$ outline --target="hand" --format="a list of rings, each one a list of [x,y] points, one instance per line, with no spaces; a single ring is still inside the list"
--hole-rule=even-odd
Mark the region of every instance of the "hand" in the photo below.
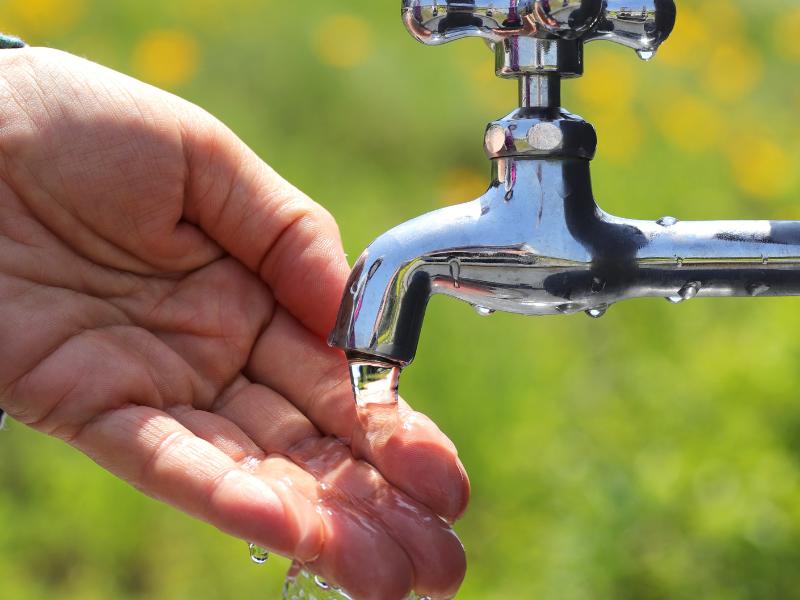
[[[455,449],[431,421],[402,404],[397,423],[375,436],[356,417],[344,355],[326,346],[348,269],[335,223],[328,213],[281,179],[216,119],[185,101],[94,64],[50,49],[0,50],[0,407],[16,420],[68,442],[135,487],[229,533],[294,558],[360,599],[398,600],[411,590],[438,597],[455,595],[466,565],[461,545],[442,516],[451,521],[464,511],[470,486]]]

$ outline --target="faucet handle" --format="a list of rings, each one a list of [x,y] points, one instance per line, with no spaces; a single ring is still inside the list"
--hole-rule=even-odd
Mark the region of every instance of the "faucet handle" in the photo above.
[[[407,29],[419,41],[428,45],[437,45],[469,37],[481,38],[494,45],[503,64],[498,63],[498,75],[506,77],[538,72],[559,72],[564,76],[582,75],[582,44],[589,41],[605,40],[631,47],[643,60],[652,58],[659,46],[670,34],[675,24],[676,9],[674,0],[402,0],[402,16]],[[519,64],[523,44],[540,57]],[[503,45],[506,54],[512,53],[505,61],[501,55]],[[559,59],[555,59],[556,54],[565,54]]]
[[[402,0],[402,15],[409,32],[419,41],[428,45],[437,45],[468,37],[477,37],[492,42],[499,42],[510,37],[525,36],[547,39],[578,39],[589,32],[600,20],[605,0],[479,0]]]

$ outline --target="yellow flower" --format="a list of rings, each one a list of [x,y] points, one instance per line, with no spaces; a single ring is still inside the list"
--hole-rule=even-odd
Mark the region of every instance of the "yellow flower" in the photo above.
[[[581,100],[602,111],[628,110],[635,97],[638,77],[637,72],[640,67],[626,49],[618,48],[603,48],[595,47],[591,56],[587,61],[585,73],[582,78],[566,83],[575,88]]]
[[[469,201],[479,197],[487,190],[489,185],[488,166],[486,173],[479,173],[469,169],[461,168],[455,168],[445,173],[440,183],[441,203],[445,205],[457,204]]]
[[[313,45],[316,55],[322,63],[336,68],[345,69],[355,68],[366,62],[372,51],[372,35],[371,28],[368,22],[353,15],[341,14],[328,17],[319,25],[314,34]]]
[[[592,119],[596,128],[598,137],[598,147],[597,152],[598,158],[605,159],[618,164],[625,163],[636,156],[644,137],[644,127],[640,119],[633,112],[621,110],[607,110],[599,113]]]
[[[721,99],[731,102],[739,100],[753,89],[762,77],[762,58],[757,50],[734,39],[730,39],[712,49],[706,64],[706,82],[710,90]]]
[[[670,37],[659,50],[658,59],[669,65],[679,67],[694,67],[700,64],[698,58],[706,49],[708,40],[711,34],[702,16],[698,15],[695,7],[681,5],[678,13],[676,25]]]
[[[677,147],[687,152],[696,153],[704,151],[719,145],[723,127],[723,122],[719,115],[718,110],[701,99],[684,93],[662,94],[662,100],[658,103],[653,115],[653,120],[667,139]]]
[[[8,14],[8,20],[20,26],[20,31],[14,31],[25,37],[37,37],[59,35],[66,33],[73,28],[85,12],[86,6],[85,0],[7,0],[4,12]]]
[[[779,144],[766,137],[752,136],[748,135],[737,139],[731,149],[729,157],[733,174],[734,181],[741,190],[757,198],[766,199],[778,197],[787,192],[792,187],[794,167],[791,157]]]
[[[176,30],[162,30],[148,33],[136,46],[133,56],[133,68],[136,75],[144,80],[154,84],[166,87],[180,86],[190,80],[196,72],[198,65],[199,49],[196,41],[185,32]]]
[[[787,59],[800,62],[800,44],[797,43],[800,38],[800,8],[796,8],[788,12],[778,11],[778,17],[775,25],[773,37],[774,43],[778,52]]]

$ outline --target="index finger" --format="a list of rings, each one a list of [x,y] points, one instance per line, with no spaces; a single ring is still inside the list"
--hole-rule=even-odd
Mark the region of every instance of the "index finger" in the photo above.
[[[333,325],[349,269],[342,246],[337,224],[328,211],[291,185],[265,163],[223,124],[195,106],[181,102],[184,149],[188,166],[184,218],[197,225],[218,244],[259,276],[272,290],[277,300],[307,327],[319,336],[326,336]]]

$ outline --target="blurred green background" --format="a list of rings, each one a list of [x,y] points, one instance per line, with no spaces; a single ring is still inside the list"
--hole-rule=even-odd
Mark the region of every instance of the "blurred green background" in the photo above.
[[[617,305],[600,321],[577,317],[527,319],[504,315],[482,320],[466,305],[437,297],[430,306],[417,361],[402,379],[403,395],[435,418],[458,445],[475,489],[471,509],[458,527],[469,554],[469,572],[459,599],[800,599],[800,299],[695,301],[676,307],[654,300]],[[400,25],[398,0],[299,3],[269,0],[0,0],[0,28],[40,45],[60,47],[171,90],[217,114],[276,169],[334,212],[352,259],[377,235],[395,224],[444,204],[465,201],[482,193],[489,168],[481,150],[484,124],[514,108],[514,84],[494,79],[491,54],[477,40],[433,49],[414,43]],[[596,43],[587,47],[587,77],[564,84],[565,106],[596,124],[601,142],[593,167],[595,192],[605,210],[636,218],[800,218],[800,11],[795,0],[679,1],[678,29],[654,62],[642,64],[630,50]],[[139,495],[66,447],[11,422],[0,437],[0,597],[10,599],[277,598],[287,562],[275,558],[261,568],[248,563],[246,545]]]

